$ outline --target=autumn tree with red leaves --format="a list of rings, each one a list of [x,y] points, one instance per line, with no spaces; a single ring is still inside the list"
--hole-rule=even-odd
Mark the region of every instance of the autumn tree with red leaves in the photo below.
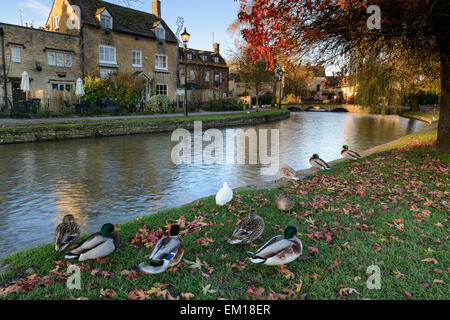
[[[431,61],[437,58],[440,62],[441,95],[437,147],[443,151],[450,152],[450,87],[449,4],[448,0],[423,0],[419,1],[407,0],[379,0],[373,1],[359,0],[235,0],[240,2],[241,8],[238,17],[243,26],[242,35],[252,49],[251,55],[254,60],[264,57],[272,69],[276,64],[278,51],[287,56],[299,55],[312,52],[324,59],[332,60],[358,51],[363,59],[366,51],[375,52],[379,55],[386,55],[399,50],[413,54],[421,61]],[[368,29],[367,22],[372,12],[366,12],[370,5],[379,6],[381,14],[381,28]]]

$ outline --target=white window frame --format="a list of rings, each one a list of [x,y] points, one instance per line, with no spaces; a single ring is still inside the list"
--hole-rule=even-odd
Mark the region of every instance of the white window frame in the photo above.
[[[155,57],[155,69],[158,70],[162,70],[167,71],[168,69],[168,56],[163,54],[156,54]],[[162,67],[158,65],[160,64],[159,63],[158,58],[166,58],[164,59],[165,63],[165,68],[164,66],[164,62]]]
[[[111,46],[103,45],[99,45],[99,61],[100,63],[113,64],[117,64],[116,59],[116,48]],[[112,55],[110,54],[113,53],[113,58],[115,59],[106,60],[106,50],[113,50],[109,52],[108,55]],[[102,48],[103,50],[103,60],[102,57]]]
[[[164,83],[157,83],[156,86],[156,95],[158,95],[162,94],[168,96],[168,84]],[[157,92],[161,92],[161,90],[158,90],[158,86],[164,86],[165,88],[165,93],[159,93]]]
[[[11,61],[17,63],[21,63],[21,52],[20,47],[16,46],[12,46],[11,49]]]
[[[56,53],[54,52],[48,52],[48,65],[51,66],[56,66]]]
[[[166,38],[166,31],[164,27],[163,27],[161,23],[156,27],[155,35],[157,40],[164,41]]]
[[[138,50],[132,50],[132,66],[135,67],[142,67],[142,51]]]
[[[56,53],[56,66],[60,67],[64,67],[65,65],[65,58],[64,54],[60,53]]]
[[[217,65],[218,64],[220,60],[219,61],[219,57],[214,57],[214,61]]]
[[[190,70],[189,75],[189,80],[191,81],[195,81],[195,76],[196,78],[195,73],[195,72],[194,70]]]
[[[103,29],[110,29],[110,31],[113,27],[113,19],[112,17],[107,10],[104,10],[100,15],[100,24]],[[102,22],[102,18],[104,19],[103,21],[105,21],[105,26]]]
[[[209,82],[210,80],[210,73],[211,72],[207,71],[205,73],[205,82]]]
[[[100,68],[99,73],[100,73],[100,77],[102,78],[106,78],[116,73],[116,70],[109,68]]]
[[[64,61],[65,59],[65,67],[70,68],[72,67],[72,59],[71,54],[65,54]]]
[[[52,19],[53,25],[53,29],[58,30],[59,28],[59,16],[53,16]]]

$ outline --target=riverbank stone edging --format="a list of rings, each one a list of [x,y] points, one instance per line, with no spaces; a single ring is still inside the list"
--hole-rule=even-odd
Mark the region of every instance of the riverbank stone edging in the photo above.
[[[159,122],[149,121],[147,122],[131,122],[95,124],[85,124],[66,126],[60,126],[56,125],[47,127],[27,128],[18,127],[13,129],[5,130],[0,130],[0,144],[7,144],[33,142],[37,142],[72,139],[128,135],[154,133],[169,132],[181,127],[190,130],[194,130],[194,121],[167,121]],[[203,129],[253,125],[257,125],[269,122],[284,120],[290,117],[290,113],[286,112],[280,114],[260,116],[256,115],[237,118],[210,120],[206,120],[202,121]]]

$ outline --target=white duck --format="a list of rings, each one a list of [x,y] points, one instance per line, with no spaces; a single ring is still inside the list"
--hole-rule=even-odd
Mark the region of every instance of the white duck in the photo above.
[[[222,187],[218,192],[216,196],[216,204],[220,206],[222,206],[231,201],[233,197],[233,190],[228,186],[227,182],[224,182]]]

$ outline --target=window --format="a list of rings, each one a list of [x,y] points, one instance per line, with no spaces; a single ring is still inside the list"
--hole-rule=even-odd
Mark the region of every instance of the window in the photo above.
[[[195,74],[194,70],[190,70],[190,80],[195,80]]]
[[[168,95],[168,85],[166,84],[156,84],[156,94],[159,95]]]
[[[54,16],[53,19],[53,29],[59,29],[59,16]]]
[[[214,61],[216,64],[219,63],[219,58],[218,57],[214,57]]]
[[[72,91],[72,86],[71,84],[57,83],[52,83],[52,90],[55,91],[68,91],[68,92]]]
[[[157,54],[155,59],[155,68],[157,69],[164,70],[168,70],[167,57],[166,55],[161,55]]]
[[[132,50],[132,66],[135,67],[142,67],[142,52],[137,50]]]
[[[202,60],[203,62],[207,62],[207,56],[202,56]]]
[[[116,64],[116,49],[117,48],[108,46],[100,45],[99,48],[99,62],[101,63],[105,63]]]
[[[114,69],[104,68],[100,68],[100,77],[103,78],[108,78],[109,76],[114,74],[115,72],[115,70]]]
[[[208,82],[210,81],[210,74],[208,70],[206,73],[205,71],[205,81]]]
[[[51,66],[68,67],[68,68],[72,67],[72,61],[71,54],[67,54],[52,52],[48,52],[48,65]]]
[[[61,53],[57,53],[56,56],[56,62],[57,66],[63,67],[64,65],[64,55]]]
[[[192,60],[192,55],[193,54],[189,53],[188,52],[187,57],[188,60]]]
[[[215,73],[214,76],[214,81],[216,82],[220,82],[220,73]]]
[[[21,61],[20,48],[18,47],[13,47],[15,46],[11,47],[11,59],[13,62],[20,63]]]
[[[55,66],[56,64],[56,57],[54,52],[48,52],[48,64],[51,66]]]
[[[111,15],[105,10],[100,15],[100,19],[101,27],[105,29],[112,29],[112,25],[113,23]]]
[[[66,54],[65,57],[65,67],[69,67],[68,68],[72,66],[72,61],[71,56],[70,54]]]
[[[156,38],[159,40],[165,40],[165,30],[161,23],[157,26],[156,31]]]

